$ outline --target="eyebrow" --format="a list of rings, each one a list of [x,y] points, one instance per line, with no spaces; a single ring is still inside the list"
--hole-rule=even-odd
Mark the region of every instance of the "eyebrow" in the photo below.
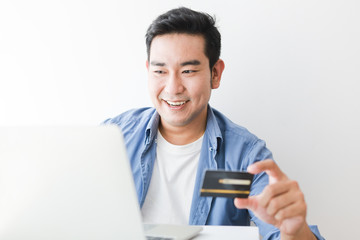
[[[180,64],[181,66],[194,65],[200,65],[201,64],[200,61],[196,60],[190,60],[192,61],[187,61]]]
[[[155,66],[165,66],[165,63],[154,61],[152,61],[151,60],[150,65]]]
[[[187,61],[180,64],[181,66],[194,65],[199,65],[201,64],[199,60],[189,60],[191,61]],[[162,62],[152,61],[151,60],[150,65],[154,66],[158,66],[162,67],[166,65],[166,64]]]

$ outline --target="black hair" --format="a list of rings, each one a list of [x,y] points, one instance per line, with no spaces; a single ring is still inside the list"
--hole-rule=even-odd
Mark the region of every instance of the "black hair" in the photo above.
[[[215,24],[215,18],[206,13],[199,12],[183,7],[173,9],[157,17],[152,23],[149,27],[145,35],[146,39],[147,55],[149,61],[150,55],[150,49],[152,41],[156,36],[167,34],[176,33],[181,33],[199,35],[203,36],[205,40],[205,47],[204,52],[209,60],[209,64],[210,70],[218,60],[220,56],[221,46],[221,36]]]

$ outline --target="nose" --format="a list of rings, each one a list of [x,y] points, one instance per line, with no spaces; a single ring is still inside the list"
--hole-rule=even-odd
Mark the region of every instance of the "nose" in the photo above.
[[[170,94],[179,94],[184,92],[185,88],[183,84],[183,82],[180,76],[177,76],[179,75],[175,73],[171,73],[170,75],[169,73],[169,77],[166,82],[165,91]]]

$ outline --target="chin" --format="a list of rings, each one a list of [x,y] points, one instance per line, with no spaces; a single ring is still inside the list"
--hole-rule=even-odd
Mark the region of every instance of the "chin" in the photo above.
[[[166,124],[174,127],[180,127],[185,126],[189,123],[188,122],[187,120],[179,120],[179,118],[174,117],[176,118],[171,119],[164,117],[163,119]]]

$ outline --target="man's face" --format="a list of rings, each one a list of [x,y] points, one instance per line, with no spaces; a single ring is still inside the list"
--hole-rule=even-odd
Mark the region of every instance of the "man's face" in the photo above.
[[[191,124],[199,124],[200,127],[206,122],[207,106],[211,93],[211,72],[209,66],[209,61],[204,52],[205,42],[204,38],[200,35],[178,34],[169,34],[161,35],[154,38],[151,45],[149,62],[147,62],[148,74],[148,86],[151,99],[154,105],[161,117],[161,123],[163,127],[182,127]]]

